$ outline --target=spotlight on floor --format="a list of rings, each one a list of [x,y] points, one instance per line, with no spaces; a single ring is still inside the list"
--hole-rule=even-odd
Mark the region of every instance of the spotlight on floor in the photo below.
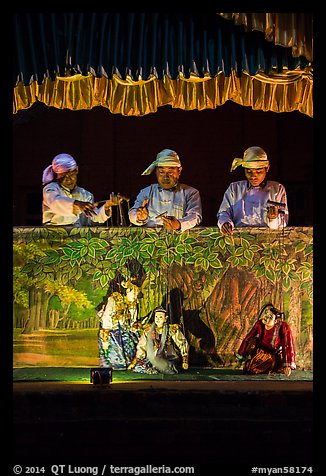
[[[112,381],[112,368],[108,367],[101,367],[99,368],[91,368],[90,373],[90,382],[94,384],[95,385],[107,385],[111,383]]]

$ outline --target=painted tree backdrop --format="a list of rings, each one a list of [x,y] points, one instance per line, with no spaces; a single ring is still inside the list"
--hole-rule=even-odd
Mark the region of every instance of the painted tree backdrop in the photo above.
[[[257,228],[240,228],[232,237],[223,237],[217,228],[196,228],[183,233],[133,227],[61,228],[16,227],[14,234],[14,366],[32,365],[91,366],[98,364],[97,338],[98,320],[97,309],[114,283],[131,278],[137,279],[141,290],[139,305],[140,318],[146,319],[156,305],[162,304],[168,307],[171,321],[182,325],[191,346],[190,365],[228,365],[234,363],[234,353],[257,318],[259,310],[264,303],[271,302],[285,312],[285,317],[293,331],[299,368],[312,367],[313,335],[312,311],[313,307],[313,245],[312,228],[288,227],[280,231]],[[215,351],[219,358],[214,361],[211,356]]]

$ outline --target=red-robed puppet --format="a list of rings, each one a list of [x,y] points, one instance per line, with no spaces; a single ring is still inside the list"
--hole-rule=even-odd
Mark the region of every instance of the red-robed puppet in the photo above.
[[[236,355],[238,361],[245,360],[243,371],[248,374],[258,374],[265,373],[269,374],[277,372],[289,376],[296,367],[295,358],[295,352],[292,332],[290,327],[283,319],[284,314],[269,303],[264,306],[260,312],[259,318],[245,338],[244,338]]]

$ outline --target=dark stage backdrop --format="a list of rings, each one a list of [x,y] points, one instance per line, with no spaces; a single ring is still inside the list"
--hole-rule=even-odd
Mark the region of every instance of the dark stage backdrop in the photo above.
[[[243,168],[230,172],[232,160],[236,157],[241,157],[246,148],[255,145],[260,146],[266,151],[271,164],[269,178],[283,183],[287,188],[291,226],[312,226],[313,119],[299,112],[279,113],[256,111],[229,101],[215,110],[185,111],[167,106],[159,108],[157,113],[139,117],[127,117],[110,113],[106,108],[98,107],[91,110],[72,111],[49,108],[38,102],[29,109],[15,114],[13,118],[13,137],[14,197],[13,226],[41,225],[42,177],[43,169],[50,164],[56,154],[66,152],[72,154],[80,167],[79,184],[94,193],[96,201],[108,198],[110,192],[120,193],[130,198],[131,205],[139,190],[155,180],[155,175],[141,176],[146,167],[154,160],[157,153],[164,148],[175,149],[179,155],[183,166],[181,181],[198,188],[201,194],[203,206],[203,226],[216,226],[216,214],[225,190],[230,182],[244,178]]]

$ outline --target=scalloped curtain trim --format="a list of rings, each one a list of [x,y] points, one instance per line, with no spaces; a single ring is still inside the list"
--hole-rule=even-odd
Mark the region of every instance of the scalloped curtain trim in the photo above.
[[[161,80],[152,75],[148,80],[134,81],[130,78],[122,79],[118,75],[114,75],[112,79],[95,77],[90,73],[86,76],[78,75],[67,77],[57,77],[54,82],[47,78],[40,85],[36,81],[25,87],[21,82],[14,88],[13,114],[21,110],[29,108],[37,101],[58,109],[83,110],[101,106],[109,109],[110,113],[128,116],[141,116],[157,112],[158,107],[169,105],[173,108],[179,108],[185,110],[195,110],[214,109],[230,100],[240,105],[248,106],[255,110],[278,112],[287,112],[298,111],[313,118],[313,83],[312,70],[298,70],[290,71],[286,70],[282,73],[271,73],[267,75],[261,72],[254,76],[244,72],[240,79],[234,72],[227,78],[222,72],[213,78],[209,77],[201,78],[194,75],[187,79],[180,74],[177,79],[172,79],[166,75]]]

